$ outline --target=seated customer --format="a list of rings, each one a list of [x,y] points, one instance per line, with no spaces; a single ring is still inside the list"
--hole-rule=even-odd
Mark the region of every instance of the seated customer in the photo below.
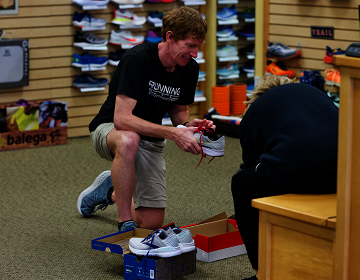
[[[232,177],[232,192],[237,223],[253,268],[258,271],[258,244],[259,210],[251,207],[251,199],[291,193],[314,194],[321,194],[336,193],[337,161],[338,131],[338,109],[324,92],[310,85],[297,83],[285,77],[269,75],[262,78],[258,83],[251,98],[247,103],[247,107],[240,125],[240,143],[242,148],[243,168]],[[247,279],[257,279],[256,275]]]

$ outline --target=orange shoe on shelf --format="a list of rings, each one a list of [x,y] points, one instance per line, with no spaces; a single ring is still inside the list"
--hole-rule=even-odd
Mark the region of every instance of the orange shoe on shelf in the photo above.
[[[331,86],[333,86],[334,85],[339,87],[340,85],[341,79],[340,72],[338,70],[332,69],[328,69],[324,71],[326,75],[326,85]]]
[[[281,63],[268,60],[267,62],[266,71],[265,75],[270,75],[285,76],[289,78],[294,78],[295,76],[295,75],[294,71],[285,69]]]

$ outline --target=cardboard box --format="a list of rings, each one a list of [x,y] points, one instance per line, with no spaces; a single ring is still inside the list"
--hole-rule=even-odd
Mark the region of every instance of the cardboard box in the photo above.
[[[152,231],[150,230],[136,228],[135,230],[130,230],[116,233],[95,239],[92,240],[92,248],[98,250],[120,254],[124,256],[124,280],[143,280],[152,279],[157,280],[164,279],[175,279],[189,274],[196,271],[196,250],[188,253],[181,254],[181,255],[169,258],[159,258],[149,257],[147,258],[131,254],[128,245],[130,238],[135,237],[145,238]]]
[[[226,213],[224,212],[195,225],[186,226],[191,232],[197,248],[197,253],[196,258],[201,261],[210,262],[235,256],[245,254],[247,253],[246,249],[236,224],[236,221],[228,219]]]

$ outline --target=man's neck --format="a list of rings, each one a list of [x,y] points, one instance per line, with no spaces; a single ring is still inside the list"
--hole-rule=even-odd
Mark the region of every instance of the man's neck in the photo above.
[[[176,66],[173,62],[171,58],[168,46],[166,42],[162,42],[158,44],[158,54],[161,62],[165,68],[167,72],[174,72],[176,68]]]

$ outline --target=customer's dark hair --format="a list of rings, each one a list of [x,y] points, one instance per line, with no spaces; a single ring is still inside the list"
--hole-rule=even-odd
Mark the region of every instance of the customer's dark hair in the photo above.
[[[162,39],[164,43],[166,40],[166,34],[168,31],[172,31],[173,35],[172,37],[175,41],[182,40],[190,36],[199,41],[204,41],[207,31],[207,23],[202,17],[200,13],[194,9],[187,6],[182,6],[182,7],[174,9],[165,14],[163,18],[163,25],[161,33]]]

